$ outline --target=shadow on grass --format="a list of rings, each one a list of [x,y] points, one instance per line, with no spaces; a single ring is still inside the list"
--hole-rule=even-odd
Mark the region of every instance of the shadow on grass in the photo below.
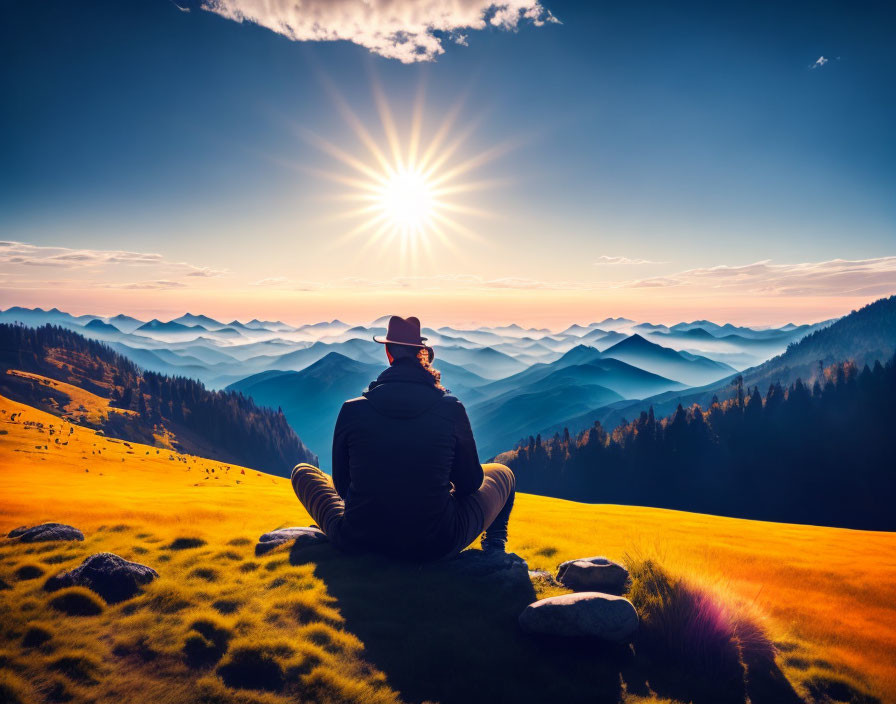
[[[654,695],[701,704],[743,704],[747,701],[798,704],[801,700],[771,657],[743,647],[743,641],[726,644],[727,653],[715,653],[709,662],[721,661],[713,673],[689,667],[665,648],[657,649],[640,636],[633,647],[608,645],[592,641],[534,637],[521,632],[517,619],[522,610],[537,598],[525,570],[511,579],[509,570],[483,574],[474,567],[483,554],[475,549],[463,554],[456,563],[408,564],[371,554],[347,555],[326,544],[291,551],[291,564],[315,564],[315,575],[323,581],[345,621],[345,627],[364,642],[366,659],[386,674],[389,682],[409,702],[438,701],[444,704],[475,702],[619,702],[624,692],[647,697]]]
[[[550,641],[527,636],[520,631],[517,620],[520,613],[536,596],[526,573],[513,579],[495,573],[483,575],[464,568],[463,561],[480,558],[480,551],[470,551],[469,558],[459,557],[460,565],[448,563],[408,564],[373,555],[344,555],[326,544],[292,552],[292,563],[315,563],[315,575],[324,581],[345,621],[346,629],[360,638],[365,646],[365,659],[387,674],[389,684],[401,692],[402,698],[410,702],[438,701],[443,704],[490,701],[495,702],[617,702],[621,696],[620,672],[632,658],[628,647],[611,647],[591,642]]]

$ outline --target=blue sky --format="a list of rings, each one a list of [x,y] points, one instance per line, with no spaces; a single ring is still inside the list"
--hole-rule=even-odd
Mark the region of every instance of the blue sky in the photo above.
[[[419,63],[362,31],[330,27],[353,41],[296,41],[259,25],[222,16],[265,6],[264,19],[297,21],[285,1],[219,0],[216,14],[195,1],[147,0],[140,2],[53,2],[5,4],[1,33],[3,107],[0,116],[0,238],[19,244],[14,256],[0,257],[2,297],[24,305],[72,300],[75,307],[177,312],[185,301],[205,309],[300,317],[366,316],[372,297],[394,307],[411,300],[444,319],[508,320],[528,312],[534,323],[607,313],[656,318],[711,314],[732,319],[818,317],[896,290],[896,55],[891,46],[896,13],[891,3],[625,3],[517,2],[511,27],[495,27],[496,8],[471,0],[457,3],[467,14],[437,20],[453,30],[421,35],[444,52]],[[346,184],[325,177],[352,171],[314,143],[320,138],[369,163],[371,155],[337,108],[341,99],[381,146],[387,142],[373,96],[379,85],[406,143],[415,101],[422,88],[424,143],[453,108],[460,106],[449,136],[467,135],[453,158],[458,163],[496,152],[459,177],[455,229],[442,240],[423,232],[416,260],[387,241],[367,245],[368,231],[347,239],[356,222],[338,216],[348,208]],[[158,264],[133,264],[97,252],[156,254]],[[407,2],[409,31],[426,19]],[[463,27],[478,15],[485,29]],[[354,2],[339,1],[350,17]]]

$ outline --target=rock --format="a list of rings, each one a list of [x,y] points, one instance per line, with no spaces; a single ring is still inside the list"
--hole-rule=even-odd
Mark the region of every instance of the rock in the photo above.
[[[79,530],[69,525],[57,523],[46,523],[32,527],[19,527],[10,532],[7,537],[12,538],[16,538],[20,541],[26,543],[54,541],[84,541],[84,534]]]
[[[555,579],[551,573],[545,570],[529,570],[528,573],[529,579],[534,582],[541,582],[551,586],[559,586],[559,583]]]
[[[279,546],[291,541],[295,541],[295,547],[304,547],[327,541],[327,536],[317,527],[291,527],[276,530],[263,534],[255,548],[256,556],[264,555]]]
[[[544,599],[529,605],[520,615],[519,622],[523,630],[534,634],[573,637],[589,637],[615,643],[629,642],[638,628],[639,620],[635,607],[623,597],[595,592],[578,592]]]
[[[108,603],[113,604],[129,599],[137,594],[141,586],[151,582],[159,576],[155,570],[147,566],[126,560],[112,553],[99,553],[89,557],[77,568],[50,578],[43,587],[49,592],[72,586],[85,586],[98,594]]]
[[[625,567],[604,557],[591,557],[568,561],[561,564],[558,569],[557,580],[566,587],[575,591],[594,591],[613,594],[622,594],[625,590],[629,577],[629,572]]]
[[[471,550],[465,550],[455,557],[447,561],[445,565],[453,571],[461,575],[479,577],[496,575],[511,579],[523,578],[528,580],[528,566],[524,559],[517,554],[498,551]]]

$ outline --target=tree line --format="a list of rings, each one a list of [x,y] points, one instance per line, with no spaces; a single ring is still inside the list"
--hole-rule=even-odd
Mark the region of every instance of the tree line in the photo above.
[[[111,414],[102,427],[105,432],[123,439],[154,444],[156,435],[174,433],[178,449],[286,476],[298,462],[317,462],[317,458],[300,440],[281,411],[257,406],[252,399],[231,391],[211,391],[193,379],[145,371],[106,345],[59,326],[47,325],[33,329],[22,325],[0,324],[0,367],[36,373],[74,385],[110,399],[112,407],[133,411],[135,415]],[[30,388],[17,379],[0,379],[3,392],[27,393]],[[18,399],[27,403],[40,402],[38,397]]]
[[[567,429],[550,438],[530,437],[496,459],[513,468],[521,491],[589,502],[644,505],[785,522],[813,523],[876,530],[896,530],[896,411],[896,355],[884,364],[877,361],[859,370],[852,361],[819,369],[811,385],[799,379],[787,387],[773,382],[763,398],[758,387],[746,388],[738,377],[733,398],[720,401],[714,396],[708,408],[680,406],[667,418],[655,418],[652,407],[633,421],[625,421],[609,432],[598,423],[573,437]]]

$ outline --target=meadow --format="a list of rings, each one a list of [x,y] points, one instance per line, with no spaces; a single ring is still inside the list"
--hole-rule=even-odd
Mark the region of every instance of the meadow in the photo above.
[[[486,697],[496,701],[710,701],[624,649],[540,641],[520,633],[514,619],[527,600],[564,591],[537,578],[528,592],[503,593],[473,579],[463,584],[443,566],[400,565],[370,555],[345,557],[324,544],[299,554],[285,547],[257,558],[252,548],[260,534],[278,527],[311,524],[286,480],[246,468],[110,438],[0,396],[0,532],[48,521],[70,523],[85,532],[85,542],[25,544],[0,539],[0,690],[9,701],[231,702],[468,701]],[[526,559],[531,569],[554,570],[561,561],[600,553],[633,566],[633,602],[657,566],[700,593],[709,594],[722,619],[756,625],[774,645],[774,669],[795,701],[896,702],[896,534],[767,523],[637,507],[583,504],[521,494],[514,509],[509,548]],[[161,576],[135,598],[112,606],[81,587],[48,594],[41,586],[47,578],[102,550],[154,567]]]

